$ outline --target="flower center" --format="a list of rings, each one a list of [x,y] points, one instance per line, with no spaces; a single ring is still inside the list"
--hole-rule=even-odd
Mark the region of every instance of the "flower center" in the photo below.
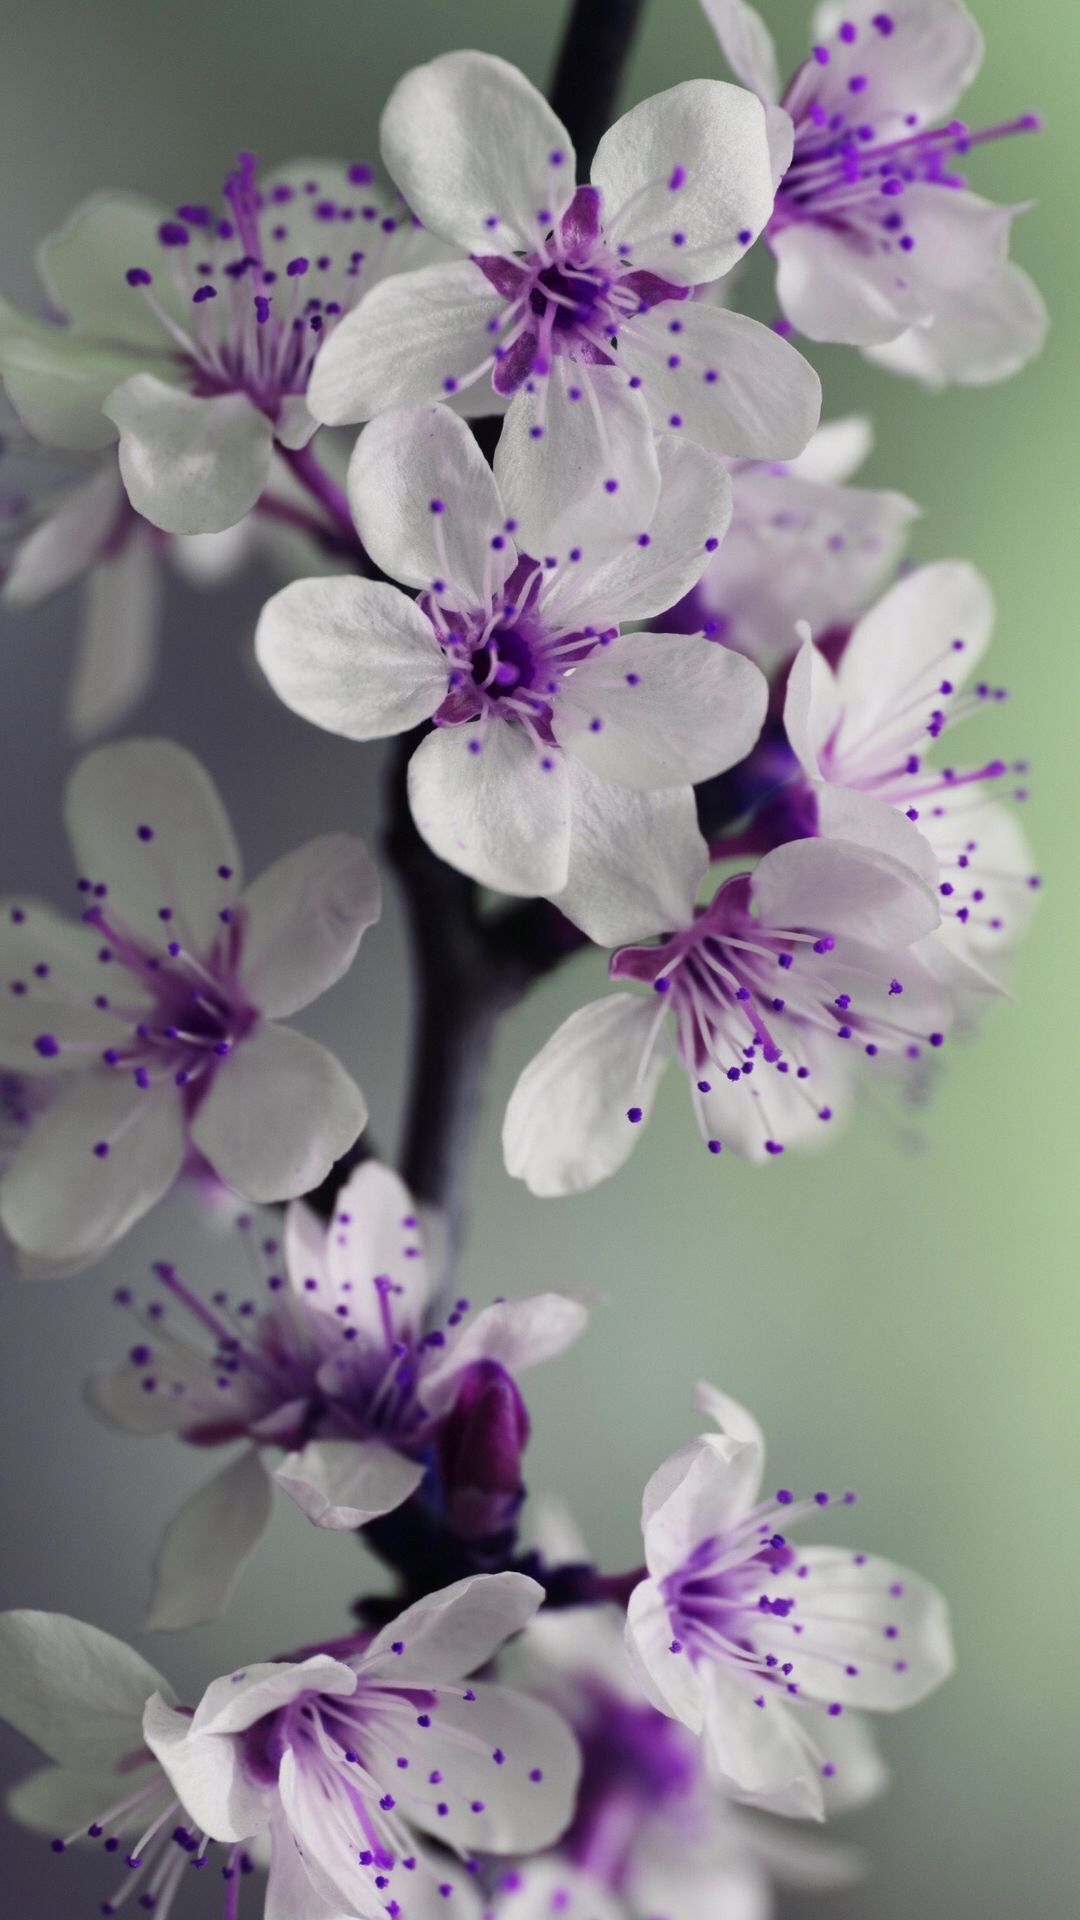
[[[942,1034],[925,1035],[879,1008],[883,993],[889,1006],[903,993],[903,982],[868,968],[865,953],[852,963],[829,933],[766,927],[751,911],[751,878],[742,874],[726,882],[709,906],[699,910],[693,925],[652,946],[623,948],[613,956],[609,970],[612,978],[634,978],[649,984],[662,1001],[639,1065],[637,1084],[642,1085],[665,1013],[674,1017],[679,1055],[690,1077],[698,1124],[711,1152],[719,1153],[723,1142],[711,1136],[706,1100],[721,1077],[733,1086],[748,1082],[765,1132],[764,1149],[778,1155],[785,1147],[769,1123],[768,1080],[772,1073],[789,1078],[822,1122],[832,1119],[832,1109],[815,1101],[809,1055],[815,1034],[846,1041],[861,1040],[868,1056],[897,1051],[916,1058],[924,1041],[941,1046]],[[640,1122],[644,1113],[636,1104],[627,1111],[631,1123]]]
[[[610,364],[615,357],[620,329],[662,301],[688,298],[690,289],[631,267],[631,245],[616,250],[602,235],[600,191],[593,186],[580,187],[560,223],[544,233],[541,244],[525,256],[474,256],[476,265],[507,302],[503,315],[490,323],[498,339],[488,360],[468,377],[444,383],[450,391],[492,367],[493,386],[504,395],[512,394],[531,376],[547,375],[554,357],[564,355],[586,364]]]
[[[768,232],[773,236],[794,223],[812,220],[859,237],[877,250],[911,253],[917,245],[917,218],[909,220],[902,200],[908,186],[926,183],[954,190],[966,187],[966,180],[954,167],[955,159],[981,144],[1021,132],[1037,130],[1041,122],[1032,114],[974,132],[958,119],[937,127],[924,127],[922,113],[888,102],[877,105],[881,43],[889,44],[898,29],[892,17],[883,11],[861,28],[845,22],[829,42],[819,44],[793,76],[782,102],[795,123],[794,159],[781,184]],[[873,48],[873,62],[864,60],[867,41]]]
[[[256,181],[254,155],[242,152],[223,189],[224,213],[205,205],[183,204],[158,227],[159,258],[152,267],[141,261],[126,270],[127,284],[149,304],[189,367],[193,392],[205,396],[240,390],[273,419],[285,398],[305,393],[313,362],[323,341],[400,250],[417,224],[399,199],[389,210],[371,192],[372,170],[363,163],[298,182],[279,181],[261,190]]]

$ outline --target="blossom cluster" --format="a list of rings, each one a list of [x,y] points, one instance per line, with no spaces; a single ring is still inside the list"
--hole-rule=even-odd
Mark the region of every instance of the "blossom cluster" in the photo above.
[[[275,696],[310,726],[362,743],[401,738],[388,846],[420,931],[417,1078],[469,1076],[467,1015],[501,1012],[536,975],[590,947],[607,953],[613,990],[578,1007],[519,1075],[502,1121],[506,1171],[543,1197],[583,1192],[617,1173],[643,1135],[666,1067],[682,1071],[704,1158],[770,1164],[835,1137],[875,1080],[898,1098],[923,1087],[943,1048],[1004,994],[1040,881],[1015,811],[1026,769],[999,745],[958,760],[944,736],[1006,697],[982,672],[995,616],[991,586],[965,559],[907,560],[913,501],[851,483],[872,442],[862,418],[822,421],[819,376],[791,338],[856,346],[878,367],[934,385],[1002,380],[1039,351],[1046,323],[1038,291],[1007,254],[1013,214],[970,189],[959,158],[1036,120],[977,130],[950,116],[983,56],[979,29],[960,0],[823,0],[807,57],[784,85],[767,27],[745,0],[702,0],[734,80],[694,77],[633,107],[602,136],[585,180],[564,122],[522,73],[489,52],[444,53],[399,80],[380,120],[381,164],[302,161],[264,173],[241,152],[216,205],[95,194],[40,251],[45,317],[0,307],[0,375],[12,413],[4,597],[23,606],[81,580],[85,606],[66,724],[83,745],[127,719],[150,679],[162,559],[211,587],[241,562],[270,559],[281,581],[258,616],[253,655]],[[134,1329],[125,1357],[89,1374],[92,1411],[132,1436],[171,1436],[227,1457],[163,1528],[145,1624],[173,1632],[215,1619],[230,1602],[282,1491],[317,1529],[358,1532],[394,1575],[393,1594],[361,1598],[343,1635],[214,1678],[194,1706],[128,1646],[64,1615],[0,1615],[0,1713],[46,1755],[9,1804],[60,1853],[84,1839],[119,1859],[106,1914],[128,1899],[165,1920],[191,1867],[220,1866],[225,1920],[261,1872],[266,1920],[423,1920],[446,1911],[505,1920],[628,1920],[770,1910],[774,1880],[843,1885],[858,1859],[796,1826],[862,1805],[887,1779],[867,1718],[919,1703],[953,1667],[946,1603],[922,1577],[849,1545],[802,1546],[791,1530],[856,1495],[766,1487],[762,1430],[728,1394],[697,1388],[705,1430],[659,1467],[643,1491],[641,1565],[604,1575],[562,1511],[526,1507],[524,1375],[585,1333],[587,1301],[571,1289],[477,1301],[462,1292],[447,1137],[395,1172],[363,1137],[368,1110],[351,1068],[291,1022],[343,979],[381,910],[381,877],[363,840],[344,830],[287,851],[252,881],[211,775],[171,740],[130,738],[89,745],[62,801],[75,872],[71,913],[21,893],[0,900],[0,1226],[22,1275],[59,1280],[101,1263],[174,1186],[234,1215],[259,1275],[256,1296],[156,1261],[148,1294],[114,1293]],[[731,304],[738,265],[759,240],[775,261],[780,318],[767,327]],[[445,1083],[431,1133],[465,1131],[465,1102]],[[466,1036],[428,1058],[425,1033]]]

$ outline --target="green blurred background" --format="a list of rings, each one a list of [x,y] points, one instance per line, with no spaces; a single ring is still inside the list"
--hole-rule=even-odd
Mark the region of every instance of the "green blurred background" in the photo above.
[[[1073,1627],[1077,1590],[1077,1080],[1070,994],[1076,986],[1077,483],[1076,75],[1080,69],[1080,9],[1070,0],[977,0],[989,57],[964,111],[976,123],[1042,110],[1044,134],[980,152],[971,174],[986,194],[1036,203],[1016,228],[1014,253],[1038,278],[1056,321],[1045,357],[1010,385],[931,397],[840,350],[816,351],[830,417],[857,407],[874,415],[879,443],[866,479],[909,491],[926,509],[913,543],[919,558],[968,555],[991,575],[1001,612],[992,673],[1015,691],[969,746],[1032,759],[1027,820],[1048,885],[1017,975],[1017,1004],[997,1009],[974,1044],[954,1046],[931,1103],[903,1117],[870,1108],[828,1155],[755,1170],[702,1155],[680,1088],[672,1084],[630,1170],[591,1196],[561,1203],[534,1202],[502,1173],[497,1126],[513,1078],[554,1024],[600,985],[600,962],[576,962],[506,1023],[478,1151],[467,1290],[475,1297],[552,1285],[596,1287],[608,1296],[579,1350],[534,1379],[530,1484],[568,1493],[599,1557],[613,1568],[637,1558],[636,1504],[646,1474],[695,1428],[689,1389],[705,1373],[755,1407],[771,1436],[776,1479],[858,1487],[862,1506],[833,1533],[915,1564],[945,1587],[955,1608],[960,1674],[932,1703],[883,1731],[896,1782],[881,1806],[844,1826],[875,1859],[866,1885],[815,1905],[843,1919],[907,1920],[911,1912],[999,1920],[1075,1912],[1078,1695]],[[0,105],[5,197],[3,292],[33,300],[32,243],[95,185],[138,186],[169,201],[206,197],[241,144],[273,162],[299,152],[371,156],[377,107],[401,69],[452,45],[497,50],[544,82],[565,1],[238,0],[8,0]],[[101,1274],[43,1287],[2,1287],[4,1604],[54,1606],[135,1633],[155,1529],[205,1466],[169,1443],[141,1445],[100,1431],[78,1405],[81,1373],[130,1339],[106,1303],[160,1254],[215,1283],[237,1282],[238,1253],[176,1201],[140,1230]],[[311,733],[265,697],[244,656],[266,581],[251,577],[213,601],[173,588],[163,677],[135,726],[174,734],[206,757],[233,808],[253,869],[315,830],[376,823],[378,757]],[[69,871],[57,823],[59,779],[71,758],[58,719],[74,606],[70,599],[3,624],[0,796],[6,884],[65,897]],[[316,1535],[283,1500],[273,1535],[221,1626],[149,1650],[187,1692],[241,1658],[338,1630],[361,1560],[350,1540]],[[396,1125],[408,1011],[400,981],[401,925],[393,902],[353,976],[309,1022],[358,1068],[383,1140]],[[650,0],[623,103],[722,66],[696,0]],[[54,1861],[38,1844],[7,1833],[9,1911],[29,1920],[91,1910],[105,1892],[100,1864]],[[803,0],[765,0],[788,65],[806,46]],[[769,319],[768,274],[756,273],[746,298]],[[14,1740],[3,1751],[12,1777],[27,1757]]]

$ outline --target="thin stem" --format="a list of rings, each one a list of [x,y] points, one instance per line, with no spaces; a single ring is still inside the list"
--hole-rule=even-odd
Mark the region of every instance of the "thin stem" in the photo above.
[[[320,505],[333,524],[349,543],[349,551],[358,561],[362,572],[373,575],[376,571],[367,557],[356,533],[346,492],[324,468],[310,443],[302,448],[278,448],[282,457],[300,483]]]
[[[263,494],[255,506],[259,515],[296,529],[331,556],[358,561],[361,551],[355,532],[348,536],[337,528],[292,502],[271,494]]]
[[[644,0],[574,0],[559,54],[550,93],[551,104],[564,123],[576,149],[580,173],[585,177],[598,142],[610,123],[632,41],[644,9]]]

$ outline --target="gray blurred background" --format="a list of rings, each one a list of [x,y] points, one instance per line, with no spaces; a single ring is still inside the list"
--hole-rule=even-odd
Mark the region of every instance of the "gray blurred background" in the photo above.
[[[947,1589],[955,1608],[961,1672],[936,1699],[883,1732],[896,1779],[887,1801],[844,1827],[871,1851],[875,1872],[858,1890],[789,1905],[846,1920],[908,1920],[913,1911],[965,1920],[1042,1920],[1076,1910],[1076,1351],[1076,788],[1076,80],[1080,24],[1074,0],[977,0],[990,54],[965,114],[989,122],[1037,106],[1049,120],[1042,137],[980,155],[975,182],[989,194],[1039,203],[1017,228],[1015,251],[1041,282],[1058,322],[1043,362],[1004,388],[930,398],[836,350],[816,352],[830,416],[861,406],[876,415],[879,444],[867,478],[911,492],[928,510],[914,541],[920,559],[962,553],[987,568],[1001,603],[993,672],[1015,695],[964,748],[1029,754],[1034,764],[1029,820],[1049,886],[1018,977],[1018,1004],[998,1010],[975,1045],[954,1047],[931,1106],[902,1120],[875,1108],[826,1156],[755,1170],[702,1155],[680,1086],[670,1086],[631,1170],[590,1196],[557,1204],[533,1201],[502,1172],[497,1128],[513,1077],[554,1025],[602,983],[600,960],[577,961],[506,1022],[477,1156],[466,1290],[475,1298],[559,1284],[600,1288],[609,1297],[579,1349],[532,1380],[531,1486],[568,1492],[598,1557],[612,1569],[636,1560],[639,1488],[655,1463],[696,1429],[689,1390],[703,1372],[754,1406],[771,1436],[774,1478],[858,1486],[862,1505],[832,1533],[916,1565]],[[480,0],[243,0],[8,1],[0,105],[5,192],[2,292],[34,304],[33,245],[93,186],[139,187],[169,203],[209,197],[241,144],[273,163],[298,153],[372,157],[378,104],[403,68],[455,44],[498,51],[544,82],[565,0],[485,6]],[[167,1256],[196,1281],[244,1288],[240,1251],[181,1197],[159,1210],[100,1271],[67,1282],[0,1286],[3,1603],[70,1611],[126,1637],[138,1634],[150,1556],[161,1522],[205,1473],[206,1461],[170,1442],[139,1442],[105,1432],[80,1406],[87,1365],[122,1353],[131,1337],[109,1296]],[[129,730],[168,733],[205,757],[233,813],[251,872],[311,834],[347,826],[378,836],[380,755],[312,732],[275,703],[250,668],[250,631],[271,578],[252,573],[214,598],[170,585],[162,676]],[[69,900],[70,867],[59,824],[59,786],[74,754],[59,725],[75,602],[66,595],[33,615],[3,616],[0,756],[3,886]],[[271,1536],[220,1626],[145,1647],[188,1698],[230,1665],[338,1631],[367,1571],[352,1539],[319,1534],[282,1498]],[[380,1142],[395,1137],[409,1020],[400,919],[393,895],[351,975],[305,1022],[358,1072]],[[44,1844],[5,1829],[4,1911],[29,1920],[94,1911],[112,1879],[100,1858],[53,1859]],[[696,0],[651,0],[624,104],[692,75],[723,71]],[[766,0],[790,62],[806,46],[804,0]],[[1,1748],[5,1780],[25,1770],[30,1752],[12,1736]],[[749,304],[771,318],[766,275],[749,279]],[[200,1879],[198,1909],[213,1914],[218,1893]]]

